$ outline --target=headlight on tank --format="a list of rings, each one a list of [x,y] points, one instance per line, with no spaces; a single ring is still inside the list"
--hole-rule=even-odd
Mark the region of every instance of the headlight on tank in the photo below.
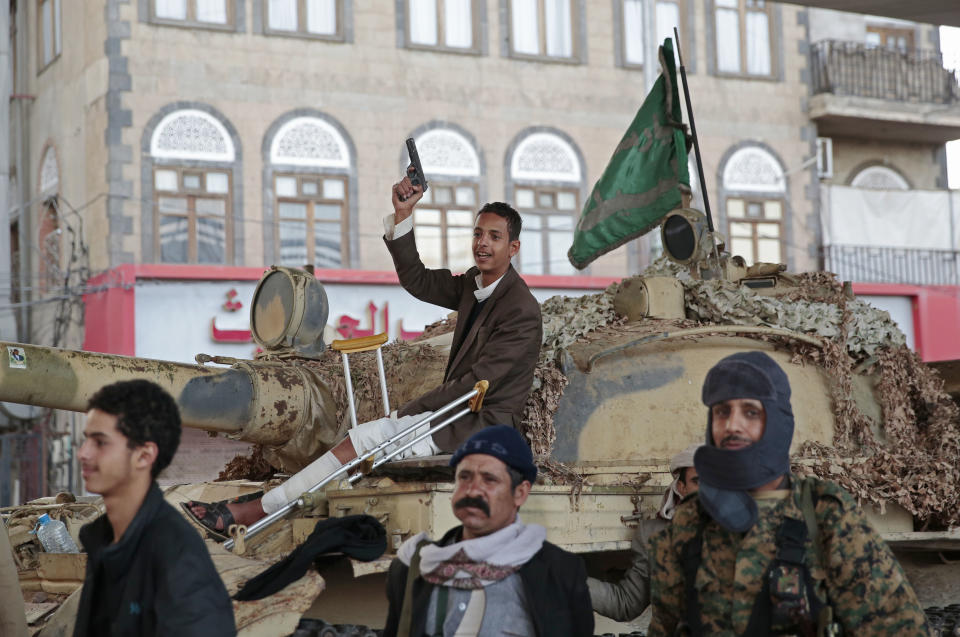
[[[255,291],[251,308],[250,324],[254,340],[265,351],[273,353],[294,353],[300,356],[311,358],[319,356],[324,349],[323,332],[328,316],[328,301],[323,286],[312,274],[296,269],[278,266],[272,266],[261,279]]]

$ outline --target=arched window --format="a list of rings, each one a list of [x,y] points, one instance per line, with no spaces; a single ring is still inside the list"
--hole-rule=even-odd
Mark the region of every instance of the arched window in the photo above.
[[[48,145],[44,153],[41,161],[40,174],[40,193],[43,195],[53,195],[57,194],[59,186],[59,174],[58,163],[55,149],[52,145]]]
[[[886,166],[874,165],[863,169],[858,172],[851,181],[851,186],[859,188],[885,190],[910,190],[910,185],[902,175],[895,170]]]
[[[37,239],[38,243],[38,281],[40,292],[44,293],[57,287],[61,282],[61,231],[56,199],[59,192],[59,171],[55,147],[51,144],[46,147],[41,161],[39,189],[42,199],[39,212]]]
[[[341,268],[349,265],[349,217],[350,171],[354,161],[351,147],[338,125],[319,116],[295,115],[277,124],[269,146],[269,179],[273,186],[274,252],[278,264],[295,267],[312,264],[320,268]]]
[[[576,219],[580,209],[583,184],[583,170],[580,154],[567,137],[558,131],[537,130],[520,135],[508,160],[510,182],[513,187],[513,203],[524,220],[519,257],[519,270],[528,274],[572,275],[577,273],[566,256],[572,243]]]
[[[783,263],[785,258],[784,245],[784,213],[786,206],[786,183],[783,169],[780,163],[770,152],[759,146],[747,146],[737,150],[728,158],[722,172],[722,181],[725,197],[728,249],[732,254],[741,256],[750,264],[760,262]]]
[[[415,227],[418,249],[425,264],[429,267],[450,269],[456,272],[463,272],[473,264],[471,249],[471,237],[480,196],[481,159],[473,141],[464,132],[446,125],[428,125],[429,127],[414,136],[423,169],[430,186],[415,210]],[[402,153],[403,163],[408,159],[405,148]]]
[[[233,166],[238,153],[223,122],[206,111],[195,109],[179,109],[164,116],[154,128],[149,143],[149,152],[153,161],[154,251],[158,261],[168,263],[233,264]]]

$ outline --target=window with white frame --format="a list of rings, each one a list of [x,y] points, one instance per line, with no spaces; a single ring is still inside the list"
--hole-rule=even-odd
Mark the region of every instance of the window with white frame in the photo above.
[[[40,0],[38,16],[38,38],[40,63],[37,67],[42,70],[56,59],[61,53],[62,48],[61,31],[61,0]]]
[[[684,34],[681,15],[682,9],[679,0],[656,0],[653,5],[655,22],[653,31],[649,35],[645,28],[644,13],[644,6],[647,0],[621,0],[622,16],[622,57],[624,66],[642,66],[645,59],[645,44],[651,34],[656,45],[661,44],[665,38],[674,38],[673,28],[678,28],[682,38]]]
[[[280,265],[296,267],[312,264],[320,268],[343,268],[347,251],[348,239],[346,235],[347,197],[347,177],[342,175],[274,174],[274,189],[276,200],[277,255]]]
[[[305,116],[289,120],[278,129],[271,142],[270,160],[273,171],[275,253],[279,264],[296,267],[312,264],[319,268],[340,268],[349,265],[349,171],[352,159],[348,144],[336,127],[321,118]]]
[[[62,238],[56,200],[59,189],[59,170],[56,151],[53,145],[48,145],[43,155],[40,168],[40,195],[43,201],[40,207],[40,216],[38,224],[38,277],[39,293],[44,294],[56,288],[62,283],[61,264]]]
[[[451,128],[438,127],[425,131],[416,137],[417,148],[429,187],[415,210],[414,225],[418,250],[425,264],[433,268],[447,268],[455,272],[463,272],[472,265],[472,234],[479,201],[480,159],[474,144],[461,133]]]
[[[528,135],[517,145],[510,162],[510,178],[514,185],[513,203],[523,220],[520,251],[516,263],[522,273],[530,274],[575,275],[578,271],[568,262],[567,253],[572,244],[575,225],[581,204],[580,197],[582,170],[578,154],[567,141],[555,134],[547,132],[536,132]]]
[[[409,46],[447,49],[459,51],[479,51],[479,27],[478,0],[406,0],[406,40]]]
[[[771,7],[767,0],[715,0],[716,51],[717,71],[722,74],[770,77],[773,73],[773,55]]]
[[[63,283],[61,265],[62,240],[59,217],[54,198],[42,203],[38,234],[38,285],[40,294],[44,294],[57,289]]]
[[[909,190],[910,186],[906,179],[897,171],[886,166],[876,165],[869,166],[859,171],[853,178],[850,185],[857,188],[884,190]]]
[[[230,264],[233,259],[232,181],[235,152],[232,140],[221,122],[206,112],[192,109],[182,109],[169,114],[162,119],[152,134],[150,148],[153,161],[154,225],[154,251],[159,262],[169,263]]]
[[[574,14],[577,0],[509,0],[510,14],[511,51],[514,55],[535,57],[565,59],[575,59],[576,51],[574,38],[576,22]]]
[[[228,28],[234,25],[235,18],[233,8],[234,0],[150,0],[151,6],[151,17],[153,21],[211,28]]]
[[[775,263],[785,263],[783,230],[785,226],[786,192],[784,171],[776,158],[762,148],[750,146],[736,151],[729,159],[723,171],[723,186],[726,193],[725,204],[727,227],[728,250],[734,255],[742,256],[748,264],[760,262]]]
[[[342,0],[264,0],[265,20],[268,32],[274,33],[336,39],[341,39],[343,34],[342,26]]]

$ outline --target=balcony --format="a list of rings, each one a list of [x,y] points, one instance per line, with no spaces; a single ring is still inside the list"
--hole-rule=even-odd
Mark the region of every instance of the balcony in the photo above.
[[[825,269],[837,274],[840,280],[862,283],[897,283],[919,285],[960,285],[960,251],[845,245],[824,246]]]
[[[819,136],[845,136],[940,144],[960,137],[960,84],[955,73],[943,68],[941,53],[932,51],[904,51],[868,46],[860,43],[826,40],[815,43],[811,49],[811,79],[814,93],[810,101],[810,117],[817,122]]]
[[[823,245],[824,268],[837,274],[840,279],[861,283],[881,283],[940,286],[945,285],[960,286],[960,191],[934,190],[913,190],[899,191],[862,189],[853,187],[821,184],[820,210]]]

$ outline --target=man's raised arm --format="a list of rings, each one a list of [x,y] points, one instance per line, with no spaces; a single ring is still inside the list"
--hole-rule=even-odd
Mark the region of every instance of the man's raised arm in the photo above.
[[[384,219],[385,232],[384,241],[392,256],[401,285],[412,295],[422,301],[455,310],[458,306],[462,289],[461,275],[454,276],[446,269],[431,270],[425,267],[418,253],[413,233],[413,209],[423,195],[422,188],[413,185],[407,176],[392,187],[392,202],[395,213]]]

